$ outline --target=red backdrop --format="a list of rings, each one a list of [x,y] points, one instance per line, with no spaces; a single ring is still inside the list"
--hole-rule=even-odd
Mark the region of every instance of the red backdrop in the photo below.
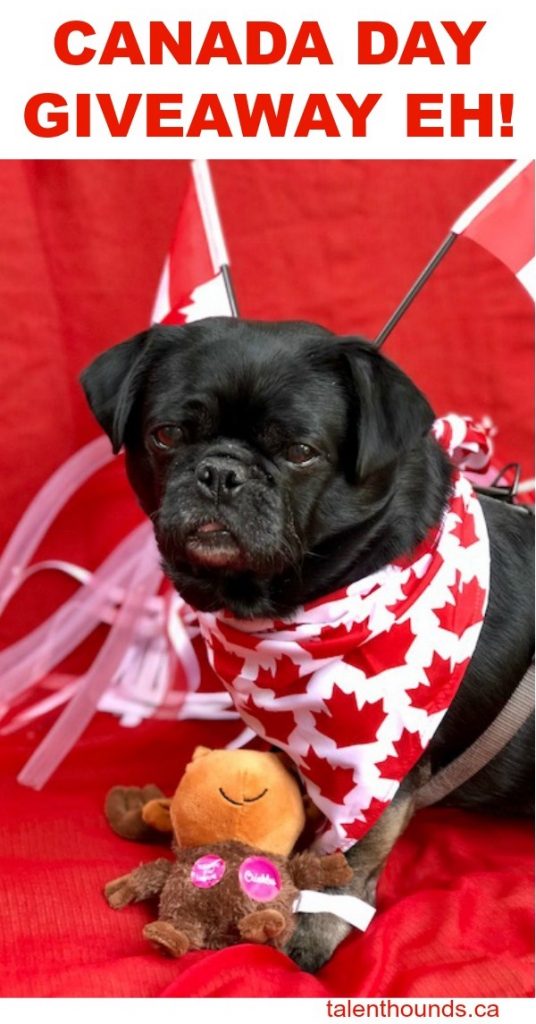
[[[316,981],[298,973],[274,951],[251,949],[246,957],[232,950],[214,956],[209,973],[202,953],[172,965],[147,952],[138,932],[147,912],[139,908],[113,916],[99,896],[102,883],[150,854],[110,836],[101,818],[102,797],[110,783],[155,781],[172,788],[195,742],[225,743],[224,730],[149,723],[130,733],[101,715],[41,795],[26,792],[12,779],[51,721],[0,742],[4,819],[11,823],[1,836],[8,915],[1,934],[6,944],[4,994],[151,995],[172,983],[170,994],[236,994],[475,995],[527,995],[532,987],[530,963],[530,829],[444,811],[422,812],[390,859],[381,891],[382,911],[365,937],[354,934]],[[145,327],[189,171],[183,162],[12,162],[0,163],[1,251],[0,305],[2,318],[0,488],[0,547],[37,488],[64,459],[98,432],[77,386],[77,374],[98,351]],[[312,162],[214,162],[213,171],[241,314],[253,318],[302,318],[316,320],[337,331],[375,335],[464,207],[504,168],[505,162],[418,161]],[[385,347],[428,394],[436,410],[491,414],[498,426],[498,459],[520,459],[525,476],[532,476],[532,304],[517,281],[487,253],[462,238],[454,246]],[[69,506],[41,551],[94,567],[139,515],[117,466]],[[2,643],[23,633],[71,590],[71,584],[50,574],[27,586],[0,623]]]

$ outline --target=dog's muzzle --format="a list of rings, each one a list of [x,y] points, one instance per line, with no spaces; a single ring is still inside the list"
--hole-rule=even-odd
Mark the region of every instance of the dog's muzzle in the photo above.
[[[229,502],[233,500],[250,476],[250,470],[244,463],[233,456],[227,455],[214,455],[205,457],[197,467],[196,478],[198,489],[203,496],[218,502]]]

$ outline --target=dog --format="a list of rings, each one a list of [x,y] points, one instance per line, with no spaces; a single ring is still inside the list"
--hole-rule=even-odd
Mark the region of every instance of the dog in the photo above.
[[[104,352],[82,373],[82,384],[94,415],[111,440],[115,452],[125,447],[127,475],[144,511],[151,518],[165,573],[188,603],[203,613],[225,608],[239,619],[287,619],[296,608],[363,578],[415,550],[440,519],[450,493],[452,466],[430,432],[435,415],[424,395],[401,370],[361,338],[339,338],[320,326],[302,322],[258,322],[213,316],[184,326],[156,326]],[[474,654],[453,702],[422,757],[376,824],[347,854],[355,874],[353,892],[372,903],[381,866],[414,811],[416,790],[425,773],[434,773],[460,755],[495,718],[530,665],[534,650],[534,533],[532,513],[489,497],[480,497],[492,550],[489,604]],[[501,814],[531,814],[533,806],[533,728],[528,721],[495,758],[449,798],[458,807]],[[316,971],[331,955],[350,927],[331,914],[303,915],[288,951],[305,970]]]

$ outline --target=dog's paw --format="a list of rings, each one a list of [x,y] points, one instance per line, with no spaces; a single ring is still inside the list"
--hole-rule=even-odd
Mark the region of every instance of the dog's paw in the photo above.
[[[336,916],[328,913],[308,914],[298,912],[296,928],[284,951],[304,971],[314,974],[331,958],[338,946],[349,933],[351,929],[350,925]]]

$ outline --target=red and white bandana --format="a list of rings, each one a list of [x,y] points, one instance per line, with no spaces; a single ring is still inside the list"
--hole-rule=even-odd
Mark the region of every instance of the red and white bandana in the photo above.
[[[211,665],[231,695],[242,718],[260,735],[286,751],[296,763],[312,802],[324,813],[326,821],[314,845],[321,853],[348,849],[370,829],[391,801],[401,781],[420,757],[442,720],[460,684],[476,646],[486,610],[489,588],[489,541],[481,507],[468,480],[453,469],[453,493],[440,524],[412,554],[351,585],[299,608],[290,621],[239,621],[222,612],[198,614]],[[486,428],[453,414],[435,422],[432,429],[439,444],[462,467],[482,472],[489,460],[491,446]]]

